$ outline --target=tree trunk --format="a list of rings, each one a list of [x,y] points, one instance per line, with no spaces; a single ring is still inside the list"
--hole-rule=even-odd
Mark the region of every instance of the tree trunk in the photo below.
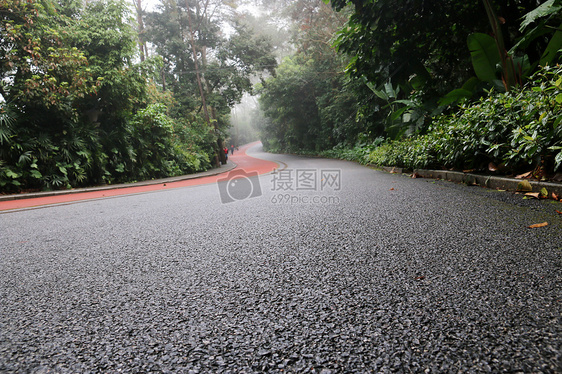
[[[203,89],[201,76],[199,68],[196,45],[195,44],[194,33],[190,11],[189,5],[187,0],[185,1],[187,10],[188,21],[190,32],[190,40],[192,48],[193,55],[197,81],[204,111],[205,118],[208,124],[210,124],[210,120],[205,97],[205,93]]]
[[[138,42],[140,57],[141,62],[145,61],[146,55],[146,43],[144,40],[144,26],[143,19],[142,0],[135,0],[134,4],[136,9],[137,14],[138,32]]]
[[[205,118],[209,125],[215,132],[218,136],[218,128],[215,113],[213,109],[211,118],[206,101],[206,93],[203,87],[203,80],[204,82],[203,74],[200,73],[196,46],[194,36],[194,30],[188,0],[185,0],[187,12],[190,35],[190,40],[192,48],[195,68],[197,82],[202,102]],[[215,160],[215,167],[226,163],[226,156],[223,150],[223,141],[219,137],[217,140],[217,146]],[[203,68],[206,64],[206,49],[203,45],[202,50],[202,58]],[[196,4],[197,13],[199,14],[199,3]]]

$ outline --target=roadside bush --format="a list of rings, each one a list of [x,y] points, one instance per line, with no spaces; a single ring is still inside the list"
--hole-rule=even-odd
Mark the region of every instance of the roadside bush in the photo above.
[[[184,174],[197,172],[207,170],[212,167],[211,160],[215,153],[213,146],[216,140],[205,121],[199,118],[194,118],[190,121],[184,120],[174,120],[174,147],[178,162]]]
[[[13,192],[23,189],[56,189],[83,186],[87,183],[88,174],[91,170],[93,161],[93,154],[98,141],[94,129],[90,126],[83,126],[71,119],[61,118],[51,111],[43,110],[41,115],[35,113],[37,109],[29,106],[26,113],[17,113],[11,103],[0,103],[0,191]],[[45,123],[56,123],[57,126],[46,126]]]
[[[362,164],[367,164],[369,161],[369,155],[383,143],[384,139],[379,137],[372,141],[368,141],[368,134],[359,134],[358,138],[359,138],[358,142],[353,148],[349,148],[348,146],[341,144],[332,149],[321,152],[320,156],[328,158],[343,159],[343,160],[356,161]]]
[[[166,106],[162,104],[153,104],[137,113],[131,122],[133,147],[135,154],[133,175],[137,179],[149,179],[175,176],[205,170],[210,167],[209,155],[199,148],[196,142],[199,135],[185,125],[176,122],[166,114]]]
[[[411,168],[439,167],[465,169],[485,169],[491,161],[507,170],[516,171],[534,166],[542,166],[548,173],[559,170],[562,163],[562,75],[562,66],[552,68],[546,67],[531,77],[529,83],[519,90],[515,90],[505,93],[491,93],[477,103],[461,108],[455,113],[436,117],[426,135],[393,142],[386,143],[372,152],[368,158],[370,163]]]
[[[7,103],[0,103],[0,192],[14,192],[25,190],[67,189],[101,183],[109,184],[181,175],[206,170],[211,167],[210,156],[215,151],[212,147],[214,140],[205,123],[196,119],[190,123],[174,120],[166,115],[166,107],[161,104],[151,105],[135,114],[120,133],[108,133],[106,145],[101,143],[95,124],[88,126],[60,121],[61,129],[49,132],[37,125],[32,132],[28,127],[17,127],[15,117]]]
[[[369,163],[380,165],[388,165],[409,168],[427,168],[434,167],[439,164],[439,158],[438,150],[442,147],[440,139],[431,134],[406,139],[402,141],[387,142],[376,149],[369,155],[368,160]]]

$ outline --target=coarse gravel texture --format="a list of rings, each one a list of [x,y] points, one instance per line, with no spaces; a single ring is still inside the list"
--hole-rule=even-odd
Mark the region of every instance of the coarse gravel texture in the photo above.
[[[348,162],[262,154],[255,150],[253,155],[283,162],[292,170],[341,170],[342,191],[272,191],[274,175],[260,176],[262,196],[222,205],[217,185],[199,186],[0,214],[0,373],[132,373],[165,372],[198,373],[311,372],[327,374],[344,372],[419,373],[562,373],[562,218],[555,210],[562,210],[560,203],[523,200],[521,196],[444,182],[408,178],[376,171]],[[323,203],[303,203],[314,196],[324,197]],[[529,225],[548,221],[549,226],[530,230]]]

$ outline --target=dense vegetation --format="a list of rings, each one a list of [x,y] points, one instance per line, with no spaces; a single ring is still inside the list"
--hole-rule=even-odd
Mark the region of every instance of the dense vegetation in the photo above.
[[[560,69],[562,42],[562,0],[486,0],[470,2],[451,0],[436,2],[409,0],[229,0],[162,0],[149,12],[142,0],[127,2],[112,0],[0,0],[0,192],[64,188],[166,177],[208,169],[225,161],[222,148],[226,139],[238,145],[254,139],[257,126],[266,149],[281,152],[310,153],[389,165],[470,169],[494,168],[509,172],[538,167],[541,175],[561,171],[562,145],[560,119]],[[240,101],[255,102],[248,94],[258,91],[261,110],[230,110]],[[261,12],[242,12],[237,5],[252,4]]]
[[[219,164],[220,149],[227,134],[229,110],[245,93],[252,90],[251,76],[273,69],[276,63],[267,38],[257,37],[235,12],[226,13],[221,1],[163,1],[154,12],[145,12],[142,0],[135,0],[136,14],[131,4],[116,0],[83,1],[79,0],[0,0],[0,192],[12,192],[20,190],[68,188],[103,183],[114,183],[171,176],[203,170]],[[224,24],[232,24],[233,31],[226,36],[220,29]]]
[[[537,177],[549,170],[558,170],[562,163],[562,67],[546,68],[535,74],[524,87],[505,92],[493,92],[471,105],[463,106],[456,112],[435,117],[431,126],[426,134],[402,140],[389,142],[377,148],[363,158],[364,161],[380,165],[390,165],[411,168],[433,168],[444,167],[460,169],[481,169],[523,171],[534,165],[544,168],[536,171]]]
[[[313,153],[382,164],[415,167],[443,167],[465,169],[493,168],[508,171],[539,167],[544,175],[561,169],[562,147],[560,68],[562,41],[562,0],[549,0],[541,4],[533,0],[464,2],[453,0],[431,3],[408,0],[324,1],[297,1],[309,6],[311,17],[293,19],[300,26],[294,35],[297,52],[282,62],[275,76],[266,81],[261,88],[261,103],[268,120],[263,127],[263,143],[271,151]],[[343,22],[322,23],[331,17],[337,19],[343,16]],[[326,3],[339,13],[331,14]]]

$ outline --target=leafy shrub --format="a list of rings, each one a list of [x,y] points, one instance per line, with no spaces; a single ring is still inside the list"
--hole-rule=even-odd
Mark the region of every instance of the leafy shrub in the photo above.
[[[365,164],[369,162],[368,158],[371,153],[381,145],[384,139],[382,138],[377,138],[373,141],[368,141],[368,135],[364,134],[360,134],[358,143],[352,148],[342,144],[339,145],[330,150],[325,151],[320,153],[320,156],[330,158],[342,159],[352,161],[356,161],[362,164]]]
[[[43,121],[32,121],[29,112],[33,112],[33,108],[28,108],[28,113],[17,113],[9,103],[1,103],[0,108],[0,190],[10,192],[22,189],[52,189],[67,188],[85,185],[88,179],[88,174],[91,169],[93,160],[92,156],[95,146],[98,142],[92,127],[86,126],[79,126],[74,120],[65,118],[61,119],[49,111],[43,111],[42,116]],[[53,121],[58,126],[54,129],[44,124]]]
[[[211,167],[210,156],[214,151],[211,145],[215,142],[203,121],[195,121],[189,124],[174,120],[166,115],[166,107],[161,104],[151,105],[133,115],[127,125],[108,134],[102,140],[95,124],[87,125],[74,123],[70,121],[60,122],[60,128],[48,131],[40,126],[15,126],[17,119],[5,102],[0,107],[0,190],[4,192],[15,192],[23,189],[30,190],[70,188],[102,183],[128,182],[145,179],[160,178],[185,174],[206,170]]]
[[[432,136],[425,135],[414,138],[410,138],[402,141],[387,142],[376,149],[368,155],[368,162],[379,165],[389,165],[410,168],[426,168],[431,167],[437,164],[437,159],[436,150],[439,146]]]
[[[135,179],[148,179],[175,176],[198,171],[205,170],[210,167],[209,155],[200,149],[197,145],[197,139],[202,137],[196,130],[192,131],[185,125],[178,124],[166,114],[166,107],[162,104],[153,104],[140,111],[132,119],[132,139],[135,152],[134,173]]]
[[[392,165],[411,168],[441,167],[467,169],[484,169],[491,162],[504,165],[510,170],[515,171],[533,166],[544,166],[547,171],[559,171],[562,161],[562,66],[552,68],[546,67],[534,75],[524,88],[506,93],[493,93],[474,104],[461,108],[458,112],[435,118],[427,134],[399,141],[386,143],[372,152],[368,158],[369,162],[381,165]]]

